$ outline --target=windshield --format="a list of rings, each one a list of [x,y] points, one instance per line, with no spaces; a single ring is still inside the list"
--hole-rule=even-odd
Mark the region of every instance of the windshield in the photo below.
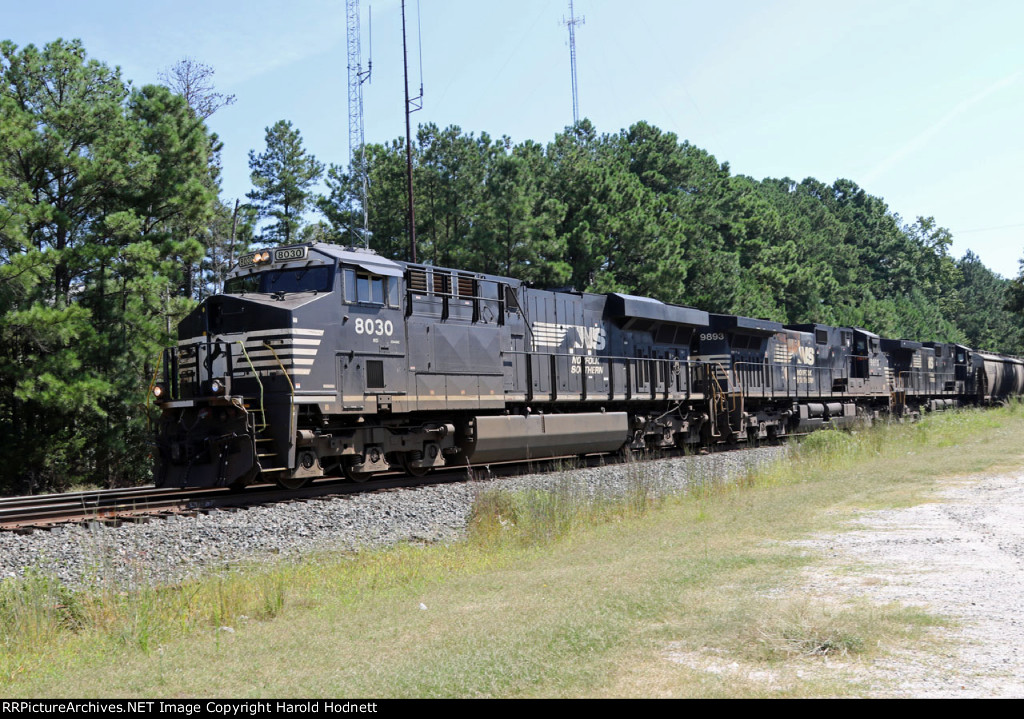
[[[332,290],[333,267],[322,265],[312,267],[292,269],[273,270],[230,279],[225,283],[224,294],[264,293],[327,292]]]

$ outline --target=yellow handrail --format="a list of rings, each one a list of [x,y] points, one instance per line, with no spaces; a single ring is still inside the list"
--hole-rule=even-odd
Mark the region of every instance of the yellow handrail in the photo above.
[[[262,416],[262,424],[259,428],[260,432],[267,427],[266,416],[264,405],[264,389],[258,373],[251,360],[242,341],[238,339],[237,343],[240,345],[243,354],[248,363],[259,386],[260,390],[260,412]]]
[[[295,433],[294,403],[295,391],[295,387],[288,373],[273,347],[268,343],[264,341],[263,346],[270,350],[274,358],[277,362],[281,370],[289,384],[291,392],[291,403],[289,425],[290,437],[294,439]]]

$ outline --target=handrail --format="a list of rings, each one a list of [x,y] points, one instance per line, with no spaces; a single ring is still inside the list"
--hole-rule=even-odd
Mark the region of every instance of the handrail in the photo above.
[[[242,352],[248,363],[258,384],[260,391],[260,413],[263,419],[263,422],[259,429],[261,431],[265,429],[267,425],[266,420],[266,414],[264,404],[264,388],[258,372],[255,368],[248,354],[243,342],[237,339],[237,343],[241,346]]]
[[[290,386],[290,394],[291,400],[289,410],[289,435],[290,441],[294,441],[295,433],[295,414],[294,410],[295,390],[294,384],[283,364],[273,347],[268,342],[264,341],[263,346],[270,350],[274,358],[277,362]]]

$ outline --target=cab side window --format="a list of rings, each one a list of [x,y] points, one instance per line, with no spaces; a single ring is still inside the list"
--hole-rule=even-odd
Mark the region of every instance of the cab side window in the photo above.
[[[344,269],[345,301],[351,304],[360,303],[398,306],[398,282],[391,282],[392,278],[371,274],[367,272],[349,268]]]

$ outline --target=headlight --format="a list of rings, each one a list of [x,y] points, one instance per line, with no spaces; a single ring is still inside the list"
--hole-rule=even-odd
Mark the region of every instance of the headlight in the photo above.
[[[225,394],[226,388],[226,383],[224,379],[220,378],[215,378],[205,382],[204,393],[208,395],[219,396]]]
[[[216,396],[220,396],[227,393],[227,380],[222,377],[216,377],[203,383],[203,393],[209,395]]]
[[[160,401],[168,398],[168,394],[167,389],[162,383],[158,383],[153,386],[152,391],[153,396],[155,400]]]

